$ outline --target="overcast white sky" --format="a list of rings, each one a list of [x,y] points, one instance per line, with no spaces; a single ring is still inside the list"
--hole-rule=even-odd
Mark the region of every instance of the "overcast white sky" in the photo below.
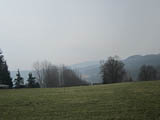
[[[141,54],[160,53],[160,0],[0,0],[0,47],[3,51],[8,63],[10,70],[14,70],[18,68],[24,70],[31,69],[33,62],[38,61],[48,60],[55,64],[67,64],[65,65],[73,64],[85,61],[106,59],[109,56],[119,55],[122,58],[136,54]]]

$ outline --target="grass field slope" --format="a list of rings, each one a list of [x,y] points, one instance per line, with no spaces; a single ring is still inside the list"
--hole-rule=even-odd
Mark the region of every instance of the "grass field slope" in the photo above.
[[[141,82],[125,83],[104,85],[90,86],[75,87],[63,88],[57,88],[35,89],[28,89],[6,90],[0,90],[0,120],[160,120],[160,81],[151,81],[149,82]]]

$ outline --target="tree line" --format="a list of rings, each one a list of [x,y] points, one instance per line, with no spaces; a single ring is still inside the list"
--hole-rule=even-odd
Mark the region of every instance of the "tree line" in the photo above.
[[[33,77],[32,73],[30,72],[28,75],[27,83],[24,83],[24,79],[25,78],[21,77],[20,71],[18,69],[16,76],[16,78],[14,80],[14,88],[40,88],[40,86],[38,82],[36,81],[36,77]]]
[[[56,66],[51,63],[47,61],[43,61],[45,62],[37,62],[33,64],[35,65],[33,65],[35,73],[37,80],[42,88],[59,87],[73,86],[84,85],[88,85],[88,83],[84,80],[82,79],[81,75],[78,71],[70,69],[70,68],[65,66],[65,65],[60,66]]]
[[[89,85],[89,83],[82,79],[81,74],[76,70],[74,70],[64,65],[58,66],[54,65],[51,63],[47,61],[41,62],[37,62],[33,64],[34,71],[33,73],[29,73],[28,76],[27,83],[24,83],[24,79],[21,75],[19,69],[17,72],[16,77],[13,81],[12,79],[9,72],[7,63],[3,55],[1,50],[0,53],[0,87],[7,84],[8,88],[38,88],[40,87],[43,88],[64,87],[73,86],[85,85]],[[124,82],[129,82],[133,81],[133,80],[129,73],[125,69],[125,64],[120,60],[118,56],[114,57],[110,57],[105,61],[101,61],[101,68],[100,66],[101,72],[100,72],[103,82],[103,84],[115,83]],[[160,66],[155,67],[150,65],[142,65],[139,71],[138,80],[139,81],[145,81],[156,80],[160,79]]]
[[[17,72],[16,77],[13,81],[10,75],[10,73],[8,69],[8,66],[5,60],[4,59],[4,55],[3,57],[1,50],[0,53],[0,88],[7,84],[8,88],[39,88],[39,87],[43,88],[62,87],[73,86],[84,85],[88,85],[88,83],[84,80],[82,79],[81,75],[77,70],[73,70],[70,68],[64,65],[60,66],[53,65],[53,64],[47,61],[42,62],[38,62],[34,63],[33,67],[34,69],[33,73],[34,74],[30,73],[28,75],[27,83],[24,83],[24,79],[21,75],[19,69]]]
[[[125,65],[120,59],[119,61],[119,57],[115,56],[116,57],[109,57],[107,61],[102,61],[101,64],[101,72],[100,72],[103,82],[103,84],[113,83],[124,82],[129,82],[133,81],[132,77],[129,74],[125,69]],[[153,67],[155,66],[149,65],[145,65],[141,66],[139,71],[138,80],[136,81],[142,81],[159,80],[160,78],[160,66],[157,66],[157,68]]]

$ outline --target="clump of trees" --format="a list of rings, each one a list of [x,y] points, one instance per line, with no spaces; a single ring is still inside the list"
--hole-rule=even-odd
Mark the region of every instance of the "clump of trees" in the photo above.
[[[36,78],[38,82],[40,85],[40,87],[44,88],[51,87],[58,87],[59,80],[58,77],[59,79],[59,74],[58,74],[59,72],[56,66],[52,65],[50,62],[46,61],[42,62],[41,63],[39,62],[34,63],[33,68],[34,68],[34,72],[36,76]]]
[[[108,60],[101,63],[101,72],[103,83],[103,84],[114,83],[122,82],[123,81],[126,74],[126,70],[125,70],[123,62],[119,60],[120,59],[116,56],[117,57],[109,57]]]
[[[160,65],[156,67],[157,73],[157,80],[160,80]]]
[[[138,76],[138,80],[141,81],[145,81],[156,80],[157,78],[157,72],[156,68],[152,67],[154,66],[148,65],[143,65],[142,67],[141,65],[140,71]]]
[[[36,76],[38,82],[42,88],[59,87],[72,86],[83,85],[87,85],[88,83],[86,81],[82,80],[82,79],[79,73],[63,65],[59,67],[59,66],[52,65],[50,62],[46,61],[42,62],[37,62],[33,65]]]
[[[13,85],[11,75],[10,77],[10,72],[9,72],[7,63],[4,59],[4,55],[3,57],[2,52],[0,49],[0,84],[8,85],[9,88],[12,88]]]
[[[10,71],[8,70],[8,66],[6,60],[5,62],[4,57],[1,50],[0,51],[0,85],[5,86],[9,86],[4,88],[13,88],[11,87],[18,88],[24,88],[25,87],[23,77],[22,78],[19,70],[18,69],[16,76],[16,78],[14,80],[14,87],[13,84],[12,79],[10,75]]]
[[[61,80],[62,86],[74,86],[83,85],[87,85],[88,83],[83,80],[82,80],[81,76],[78,72],[77,70],[77,72],[65,66],[63,66],[59,69],[62,69],[59,71],[61,71],[60,75],[61,73]]]
[[[107,61],[105,61],[101,62],[101,72],[100,72],[102,77],[103,83],[104,84],[112,83],[125,82],[132,82],[133,80],[129,72],[126,71],[124,67],[125,66],[123,62],[116,56],[117,57],[109,57]],[[138,81],[142,81],[159,80],[160,78],[160,66],[155,67],[151,65],[144,65],[140,67],[138,78]]]
[[[36,82],[36,78],[34,77],[33,77],[32,73],[29,73],[28,76],[27,82],[25,85],[23,77],[22,78],[20,72],[18,69],[15,80],[14,81],[14,88],[39,88],[40,86],[38,82]]]

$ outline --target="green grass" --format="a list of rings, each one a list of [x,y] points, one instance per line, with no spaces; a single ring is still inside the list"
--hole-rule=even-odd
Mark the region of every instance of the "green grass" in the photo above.
[[[160,81],[153,81],[149,82],[141,82],[125,83],[105,85],[89,86],[78,87],[60,88],[36,89],[28,89],[6,90],[0,90],[0,120],[160,120]]]

